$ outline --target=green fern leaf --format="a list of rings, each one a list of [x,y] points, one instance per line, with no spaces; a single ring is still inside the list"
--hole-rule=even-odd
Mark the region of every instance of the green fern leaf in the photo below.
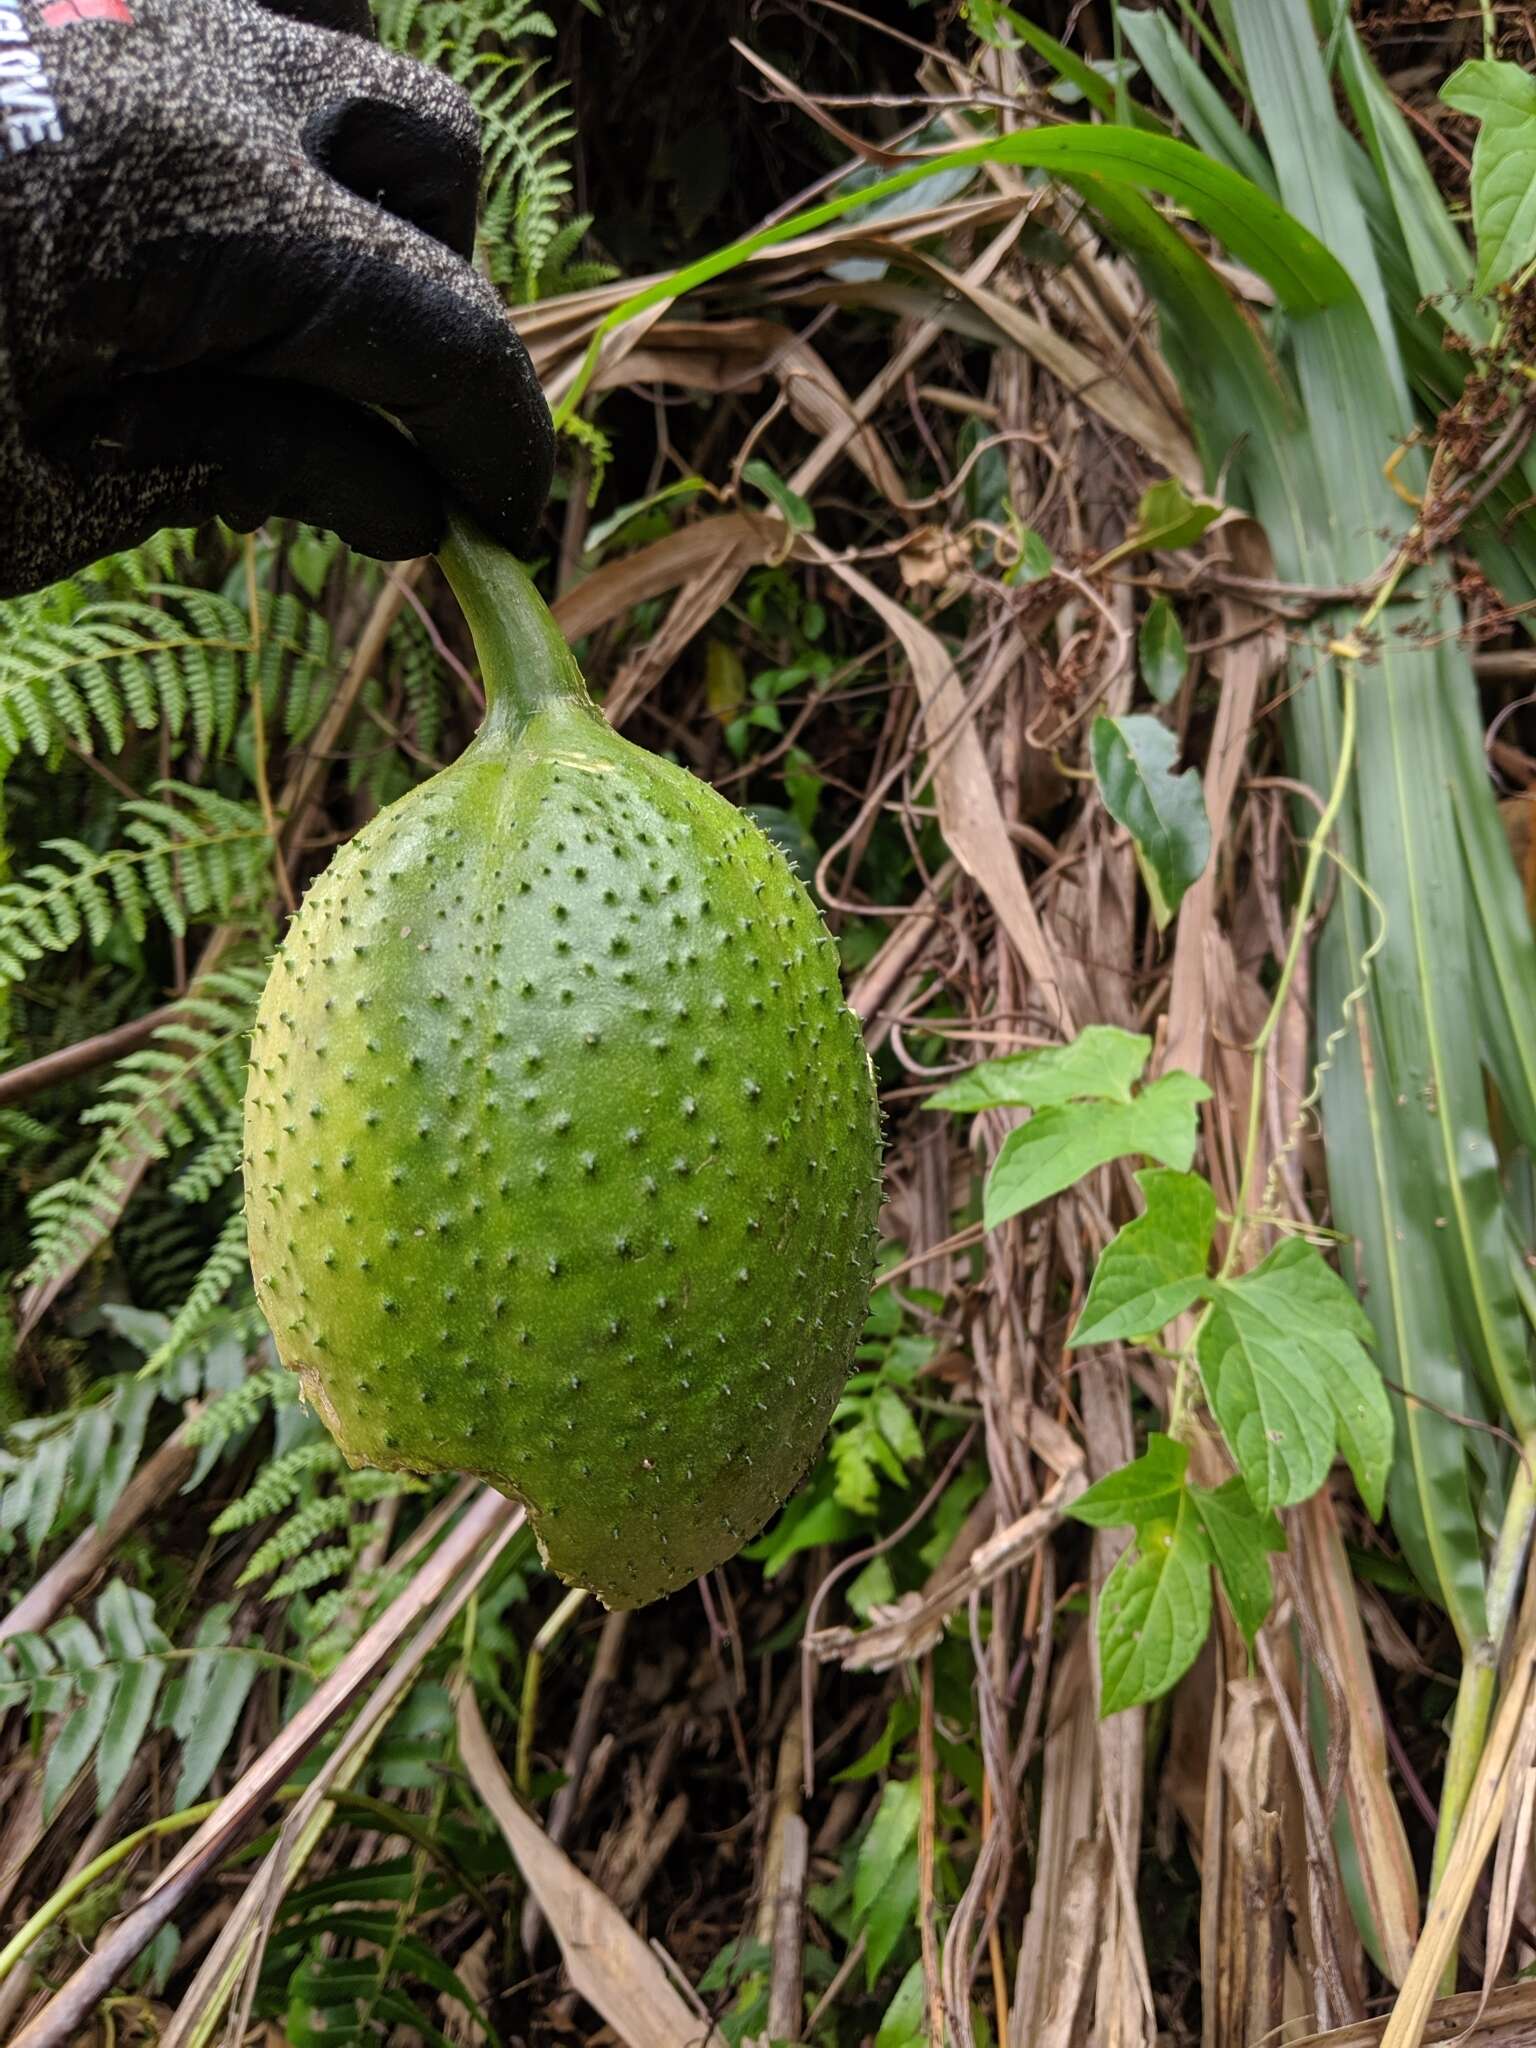
[[[266,978],[261,967],[235,965],[202,977],[177,1014],[159,1027],[150,1046],[121,1060],[80,1121],[102,1127],[103,1135],[81,1172],[39,1191],[28,1205],[33,1228],[31,1258],[22,1280],[36,1285],[70,1269],[117,1222],[128,1177],[200,1137],[216,1141],[225,1131],[243,1092],[247,1034]]]
[[[194,1445],[221,1448],[253,1429],[268,1407],[281,1408],[297,1404],[300,1395],[297,1377],[284,1367],[274,1366],[254,1372],[240,1385],[219,1396],[187,1424],[186,1439]],[[279,1500],[278,1507],[286,1504],[286,1500]]]
[[[8,622],[0,606],[0,758],[10,758],[27,746],[45,755],[66,735],[89,752],[100,735],[113,753],[122,749],[129,725],[148,731],[163,723],[173,738],[180,737],[190,711],[195,739],[203,751],[228,745],[250,645],[250,626],[242,607],[213,594],[169,586],[129,599],[104,599],[84,604],[63,617],[23,608]]]
[[[221,1535],[244,1529],[287,1508],[314,1473],[338,1470],[343,1461],[330,1437],[318,1434],[267,1462],[242,1497],[225,1508],[211,1524],[211,1534]],[[290,1553],[277,1552],[276,1562],[283,1562]],[[245,1577],[263,1575],[248,1567]]]
[[[170,1661],[170,1643],[146,1593],[113,1579],[95,1601],[95,1629],[79,1615],[66,1615],[43,1634],[23,1633],[0,1645],[0,1711],[18,1705],[39,1720],[58,1720],[44,1769],[44,1815],[51,1815],[83,1769],[95,1769],[98,1809],[104,1809],[120,1786],[151,1724],[172,1732],[184,1751],[176,1802],[182,1805],[199,1796],[234,1739],[241,1706],[260,1671],[278,1662],[266,1650],[228,1642],[232,1602],[211,1609],[202,1620],[191,1657]]]
[[[275,1601],[306,1592],[347,1571],[351,1564],[354,1552],[351,1545],[329,1545],[309,1551],[279,1577],[266,1592],[266,1599]]]
[[[259,807],[171,780],[157,786],[165,795],[126,801],[121,808],[124,843],[100,853],[74,839],[43,841],[43,850],[58,857],[32,866],[24,880],[0,884],[0,981],[22,979],[29,965],[46,954],[68,951],[83,935],[99,948],[120,916],[136,941],[145,938],[150,900],[173,932],[183,935],[193,920],[230,920],[261,902],[266,892],[272,842]]]
[[[151,1355],[143,1370],[147,1376],[158,1372],[182,1354],[207,1327],[219,1305],[237,1281],[244,1282],[248,1272],[247,1235],[243,1210],[237,1208],[227,1219],[189,1294],[173,1317],[164,1340]]]
[[[95,1384],[84,1404],[54,1414],[19,1419],[0,1435],[0,1531],[21,1531],[34,1557],[46,1543],[89,1519],[104,1521],[137,1465],[157,1391],[131,1374],[112,1376]]]
[[[298,1559],[319,1537],[348,1526],[352,1513],[351,1504],[344,1494],[334,1493],[320,1496],[303,1504],[274,1533],[259,1546],[242,1571],[236,1584],[243,1587]]]

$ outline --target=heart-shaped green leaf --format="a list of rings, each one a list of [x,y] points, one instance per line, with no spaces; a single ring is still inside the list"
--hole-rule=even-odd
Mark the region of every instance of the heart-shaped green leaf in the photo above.
[[[1147,1169],[1135,1175],[1147,1205],[1142,1216],[1125,1225],[1107,1246],[1096,1267],[1080,1317],[1068,1340],[1070,1346],[1126,1340],[1155,1333],[1204,1293],[1215,1218],[1215,1197],[1201,1176],[1162,1169]]]
[[[1092,761],[1102,799],[1111,816],[1131,833],[1145,867],[1157,887],[1153,903],[1163,911],[1159,924],[1176,910],[1185,893],[1203,871],[1210,854],[1210,830],[1199,775],[1193,768],[1175,773],[1176,745],[1173,735],[1155,718],[1135,715],[1117,718],[1096,717],[1091,734]]]

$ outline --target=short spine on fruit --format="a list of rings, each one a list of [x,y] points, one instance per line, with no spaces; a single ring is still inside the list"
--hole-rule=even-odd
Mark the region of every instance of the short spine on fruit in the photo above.
[[[476,533],[456,525],[441,558],[477,643],[488,701],[482,730],[458,761],[373,819],[312,886],[276,958],[254,1031],[244,1130],[247,1203],[256,1287],[279,1348],[349,1460],[391,1469],[472,1472],[524,1501],[549,1565],[619,1608],[658,1597],[736,1553],[797,1484],[819,1448],[862,1328],[880,1195],[878,1114],[870,1062],[838,981],[835,951],[803,886],[763,834],[705,783],[617,736],[591,704],[574,659],[524,571]]]

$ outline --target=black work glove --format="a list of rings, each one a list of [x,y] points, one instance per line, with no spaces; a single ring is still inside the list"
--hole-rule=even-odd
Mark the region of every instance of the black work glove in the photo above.
[[[0,596],[36,587],[166,527],[218,515],[241,530],[279,514],[329,527],[362,552],[394,559],[430,552],[440,538],[445,487],[509,547],[525,549],[549,484],[553,447],[549,415],[529,361],[494,290],[471,266],[479,160],[478,124],[466,96],[442,75],[372,44],[364,0],[0,0]]]

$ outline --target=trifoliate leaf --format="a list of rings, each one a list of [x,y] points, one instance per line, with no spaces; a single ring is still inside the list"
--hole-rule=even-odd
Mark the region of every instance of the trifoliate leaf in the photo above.
[[[1235,1477],[1216,1490],[1190,1488],[1190,1497],[1206,1534],[1233,1616],[1250,1647],[1268,1614],[1274,1595],[1269,1553],[1285,1550],[1284,1530],[1272,1512],[1260,1516],[1242,1478]]]
[[[1208,1632],[1211,1618],[1210,1547],[1188,1492],[1181,1492],[1172,1518],[1147,1522],[1136,1532],[1135,1547],[1118,1561],[1101,1590],[1098,1603],[1097,1636],[1101,1674],[1100,1713],[1104,1716],[1158,1697],[1176,1683],[1197,1657]]]
[[[1198,1357],[1208,1399],[1256,1504],[1261,1510],[1305,1500],[1322,1484],[1337,1446],[1343,1449],[1371,1514],[1379,1516],[1392,1450],[1392,1419],[1385,1388],[1363,1345],[1373,1340],[1371,1326],[1349,1288],[1303,1240],[1284,1242],[1251,1274],[1215,1285],[1215,1304],[1199,1335]]]
[[[1156,887],[1153,902],[1170,916],[1206,866],[1210,853],[1210,830],[1199,774],[1192,768],[1175,774],[1176,744],[1173,734],[1156,719],[1146,716],[1106,717],[1096,717],[1091,734],[1091,755],[1101,797],[1110,815],[1130,832]]]
[[[1175,1521],[1187,1471],[1188,1453],[1186,1446],[1158,1432],[1149,1435],[1146,1451],[1138,1459],[1105,1475],[1070,1504],[1066,1511],[1073,1518],[1095,1527],[1131,1526],[1138,1529],[1155,1522]]]
[[[1146,1203],[1144,1214],[1122,1227],[1103,1252],[1095,1270],[1080,1317],[1068,1340],[1069,1346],[1117,1341],[1154,1334],[1205,1292],[1216,1204],[1210,1187],[1201,1176],[1153,1168],[1135,1175]]]
[[[1161,1077],[1130,1102],[1093,1101],[1041,1109],[1003,1142],[989,1176],[984,1194],[984,1223],[989,1229],[1069,1186],[1089,1172],[1122,1156],[1145,1155],[1180,1171],[1189,1170],[1197,1138],[1196,1108],[1211,1093],[1204,1081],[1178,1070]]]
[[[1067,1045],[1039,1048],[987,1061],[949,1082],[925,1099],[928,1108],[970,1111],[1007,1106],[1044,1108],[1084,1097],[1129,1102],[1133,1085],[1140,1079],[1151,1050],[1151,1038],[1107,1026],[1089,1026]]]

